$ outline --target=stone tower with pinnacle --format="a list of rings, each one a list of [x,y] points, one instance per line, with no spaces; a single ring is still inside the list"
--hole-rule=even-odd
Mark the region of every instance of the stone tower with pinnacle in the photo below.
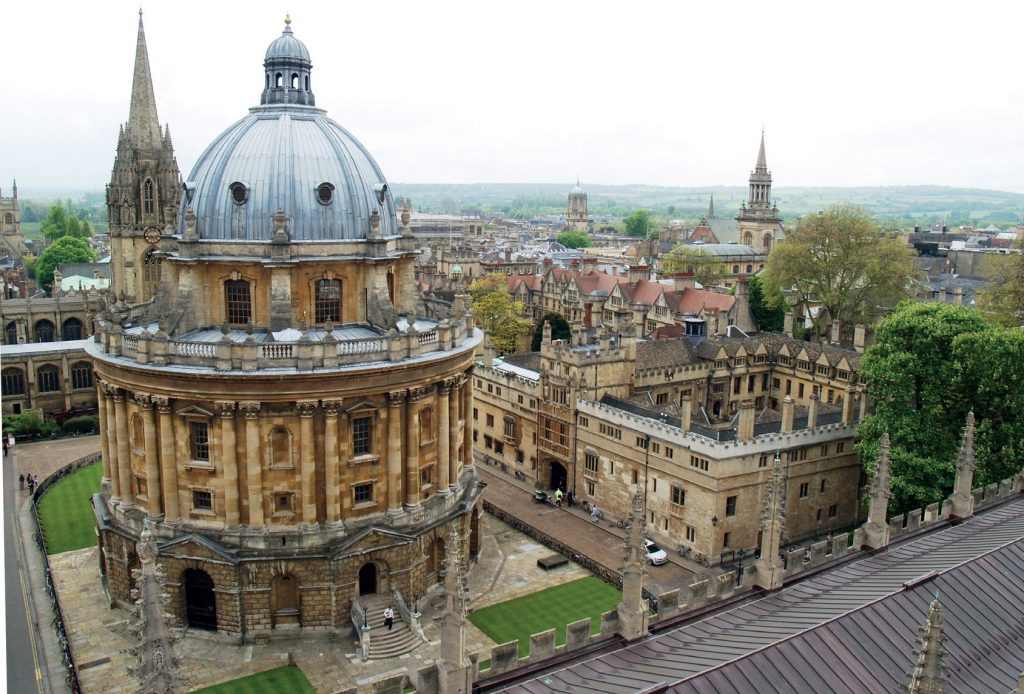
[[[765,149],[764,133],[763,130],[755,169],[751,173],[749,181],[748,201],[741,206],[737,220],[739,229],[738,238],[740,243],[751,246],[760,252],[768,253],[779,235],[781,229],[779,212],[771,198],[772,176],[767,167]]]
[[[785,526],[786,482],[785,470],[777,451],[773,464],[771,476],[766,487],[759,527],[761,531],[761,553],[756,562],[756,584],[766,590],[775,590],[782,587],[786,571],[779,553]]]
[[[569,193],[568,199],[566,219],[566,229],[572,231],[588,232],[589,226],[588,196],[581,186],[578,179],[576,184]]]
[[[171,241],[164,229],[173,225],[181,190],[181,178],[174,154],[169,128],[161,129],[158,119],[141,11],[140,10],[130,108],[128,122],[120,127],[114,164],[106,195],[110,233],[112,287],[115,297],[131,303],[141,303],[152,298],[158,285],[161,259],[159,251]]]
[[[472,691],[473,677],[472,661],[466,655],[466,637],[465,632],[466,616],[466,599],[465,568],[462,561],[461,541],[456,523],[452,521],[446,546],[444,584],[445,608],[440,620],[442,625],[441,644],[441,660],[437,663],[440,694],[465,694]]]
[[[953,494],[950,498],[950,515],[955,518],[963,519],[973,515],[974,505],[974,498],[972,494],[973,475],[976,465],[974,448],[975,422],[972,410],[967,416],[963,432],[960,449],[956,463],[955,478]]]
[[[914,669],[909,673],[910,680],[906,687],[907,694],[941,694],[945,691],[944,687],[943,662],[945,656],[942,609],[937,595],[929,607],[927,620],[920,630],[920,635],[917,640],[918,648],[915,652],[917,658]]]
[[[622,588],[622,601],[617,608],[619,623],[618,633],[627,640],[631,641],[647,635],[648,627],[647,606],[643,598],[643,581],[645,570],[645,561],[644,542],[645,516],[642,490],[637,486],[632,503],[629,519],[622,570],[623,579]]]
[[[891,496],[891,476],[890,443],[888,432],[885,432],[882,437],[869,492],[869,509],[868,518],[864,528],[864,546],[874,549],[878,549],[889,544],[890,532],[887,520],[887,512],[888,502]]]

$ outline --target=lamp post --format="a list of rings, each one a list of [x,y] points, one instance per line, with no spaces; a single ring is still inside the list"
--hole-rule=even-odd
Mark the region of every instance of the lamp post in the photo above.
[[[738,562],[736,576],[736,586],[740,586],[742,579],[742,572],[744,553],[745,553],[743,548],[740,548],[738,555]]]

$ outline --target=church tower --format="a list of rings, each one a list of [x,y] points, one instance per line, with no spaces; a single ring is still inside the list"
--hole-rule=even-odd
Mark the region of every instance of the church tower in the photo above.
[[[158,120],[141,12],[140,12],[129,121],[120,128],[114,165],[106,196],[110,234],[112,286],[115,297],[123,297],[129,303],[141,303],[153,297],[159,280],[160,256],[154,252],[171,239],[163,239],[165,227],[173,225],[180,195],[181,178],[174,155],[169,129],[161,130]]]
[[[5,254],[15,261],[20,260],[28,251],[21,229],[20,210],[18,202],[18,194],[16,180],[13,184],[12,197],[4,197],[0,193],[0,252]]]
[[[589,228],[588,199],[586,194],[577,179],[577,183],[570,192],[568,198],[568,204],[566,218],[566,230],[587,232]]]
[[[766,163],[764,136],[763,130],[756,165],[750,176],[748,200],[740,209],[737,219],[739,229],[738,238],[741,244],[752,246],[756,251],[767,254],[776,240],[781,237],[781,224],[778,210],[771,201],[772,178]]]

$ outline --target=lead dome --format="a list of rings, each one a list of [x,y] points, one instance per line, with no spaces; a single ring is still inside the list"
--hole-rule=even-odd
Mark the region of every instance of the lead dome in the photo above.
[[[260,104],[216,138],[199,158],[186,183],[177,223],[178,234],[186,234],[186,210],[191,207],[199,241],[270,241],[275,233],[274,216],[280,209],[286,217],[288,238],[294,241],[333,241],[367,239],[375,211],[381,237],[398,235],[395,205],[384,175],[364,146],[315,104],[310,81],[311,64],[306,46],[294,36],[287,19],[284,32],[269,45],[264,63],[265,85]]]

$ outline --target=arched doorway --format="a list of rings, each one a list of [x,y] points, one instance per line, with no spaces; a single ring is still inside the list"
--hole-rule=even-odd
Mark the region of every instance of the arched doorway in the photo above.
[[[567,472],[565,467],[560,463],[556,461],[550,461],[550,485],[552,489],[560,489],[567,490]]]
[[[217,631],[216,600],[213,581],[206,572],[198,569],[187,569],[184,576],[187,623],[189,627]]]
[[[359,587],[359,596],[374,594],[377,593],[377,587],[378,579],[376,566],[372,563],[367,563],[360,568],[358,577]]]
[[[301,626],[301,617],[299,595],[299,582],[296,577],[289,575],[281,575],[275,577],[272,582],[272,629],[284,625],[292,625]]]

